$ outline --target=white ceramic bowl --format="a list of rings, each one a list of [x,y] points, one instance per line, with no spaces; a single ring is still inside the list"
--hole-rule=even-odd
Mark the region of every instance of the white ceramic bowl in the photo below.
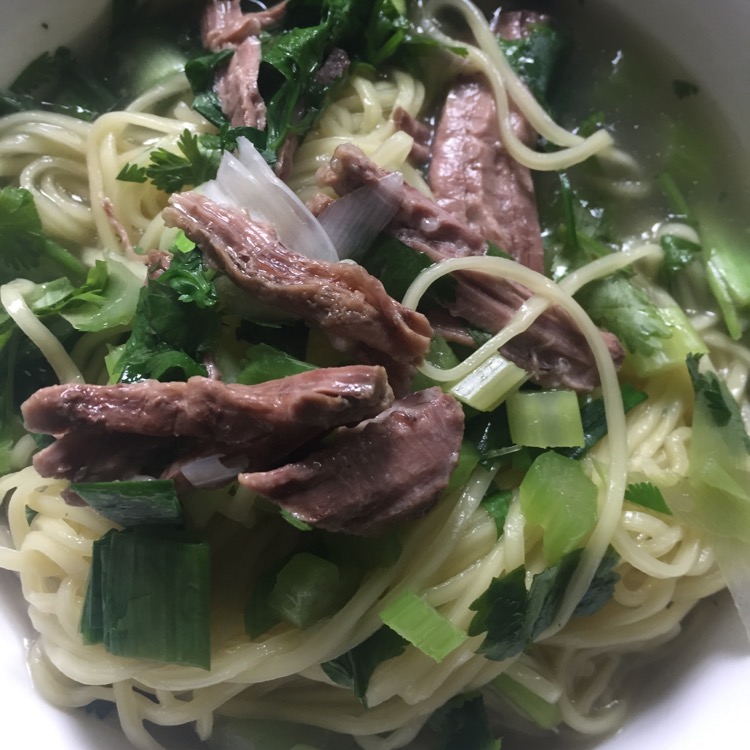
[[[748,686],[750,682],[750,645],[729,598],[724,596],[704,606],[687,624],[686,632],[669,654],[641,677],[642,690],[624,729],[613,737],[577,746],[600,750],[663,750],[667,748],[740,750],[750,745],[746,724]],[[715,108],[712,118],[721,123],[726,140],[723,146],[734,164],[750,165],[750,46],[747,35],[750,28],[750,3],[746,0],[715,0],[709,4],[699,0],[586,0],[589,4],[611,5],[635,23],[647,37],[678,59],[701,89],[707,105]],[[16,577],[0,570],[0,735],[5,746],[62,750],[129,749],[115,722],[103,722],[80,711],[69,713],[48,706],[33,690],[26,665],[27,639],[34,637]],[[25,63],[39,52],[82,39],[103,25],[109,4],[106,0],[2,0],[0,19],[0,82],[9,82]],[[560,743],[551,740],[543,743],[544,750],[558,750]],[[194,745],[188,738],[178,741],[181,749]]]

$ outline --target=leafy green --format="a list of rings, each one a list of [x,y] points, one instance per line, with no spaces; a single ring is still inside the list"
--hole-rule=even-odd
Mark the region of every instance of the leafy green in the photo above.
[[[672,514],[660,489],[648,481],[629,484],[624,495],[626,500],[651,510],[670,515]]]
[[[510,65],[529,88],[538,101],[545,102],[555,74],[559,70],[570,47],[570,40],[556,28],[546,23],[537,23],[530,26],[528,35],[524,35],[521,39],[509,39],[499,38],[499,43]]]
[[[194,375],[207,375],[206,370],[201,361],[214,345],[219,335],[220,319],[216,310],[217,300],[213,283],[214,272],[204,269],[201,253],[196,249],[185,253],[179,251],[172,256],[168,270],[156,278],[150,278],[146,287],[141,290],[132,331],[118,357],[113,369],[113,379],[123,382],[133,382],[150,378],[173,380],[185,379]]]
[[[502,490],[500,491],[488,493],[482,500],[480,506],[488,513],[495,523],[498,538],[503,536],[505,523],[513,496],[512,490]]]
[[[44,234],[41,221],[31,192],[22,188],[6,187],[0,189],[0,285],[21,276],[37,282],[52,279],[64,274],[80,281],[86,274],[86,269],[74,256]]]
[[[315,369],[315,367],[303,361],[292,357],[288,354],[266,344],[258,344],[248,348],[248,361],[236,378],[236,382],[247,385],[253,385]]]
[[[663,270],[669,280],[691,264],[696,261],[700,260],[701,248],[699,244],[694,243],[683,237],[675,235],[663,235],[660,239],[660,244],[664,252]]]
[[[400,655],[405,651],[407,644],[406,640],[389,627],[383,626],[364,641],[340,656],[326,662],[322,663],[321,667],[328,677],[338,684],[351,689],[366,709],[367,706],[366,695],[370,679],[376,668],[382,662]]]
[[[689,81],[681,79],[675,79],[672,86],[675,94],[680,100],[698,94],[700,90],[697,85]]]
[[[578,459],[605,436],[608,430],[603,399],[597,398],[589,401],[582,406],[581,415],[584,432],[584,439],[585,443],[583,448],[560,448],[556,451],[571,458]],[[647,399],[647,395],[633,386],[625,382],[620,384],[620,388],[624,409],[627,413]]]
[[[582,552],[580,548],[568,553],[558,562],[535,576],[528,591],[526,585],[526,571],[522,565],[501,577],[493,579],[487,591],[472,603],[470,609],[476,612],[468,631],[470,636],[487,633],[478,651],[493,660],[503,660],[516,655],[530,646],[553,622],[571,578],[579,563]],[[611,549],[602,560],[586,593],[579,603],[574,614],[581,615],[593,614],[610,599],[617,576],[613,571],[618,559]]]
[[[442,739],[438,746],[443,750],[500,750],[501,744],[500,740],[495,738],[489,723],[482,696],[476,693],[457,695],[430,717],[429,725]]]

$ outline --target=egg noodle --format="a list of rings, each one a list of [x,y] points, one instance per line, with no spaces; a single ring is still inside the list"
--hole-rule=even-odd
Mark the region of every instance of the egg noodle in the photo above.
[[[67,482],[42,478],[29,464],[34,444],[23,438],[13,450],[14,472],[0,478],[0,498],[5,498],[12,547],[0,549],[0,567],[17,572],[37,636],[28,658],[35,686],[53,705],[81,708],[98,699],[114,703],[125,734],[136,748],[161,748],[145,725],[194,725],[200,738],[209,738],[216,716],[280,719],[323,727],[351,737],[365,750],[400,748],[414,741],[432,714],[454,696],[480,689],[490,710],[509,724],[523,723],[491,682],[503,673],[559,710],[563,724],[584,735],[611,732],[622,723],[627,706],[618,694],[618,675],[631,654],[652,649],[679,634],[682,620],[698,602],[725,587],[711,547],[698,531],[673,516],[652,511],[623,500],[627,483],[638,480],[669,488],[688,475],[693,396],[686,368],[678,368],[639,383],[649,398],[625,414],[614,366],[597,327],[572,296],[587,283],[660,256],[657,234],[594,262],[557,283],[503,258],[476,257],[444,261],[417,279],[404,302],[412,307],[439,276],[459,270],[479,271],[521,283],[534,295],[496,337],[449,375],[424,368],[440,380],[457,380],[527,326],[550,304],[565,309],[590,344],[600,375],[609,432],[581,461],[597,488],[598,519],[554,623],[525,653],[496,662],[476,653],[483,636],[472,636],[439,664],[413,647],[380,665],[370,680],[365,710],[349,690],[334,684],[319,666],[356,646],[382,626],[379,613],[403,591],[413,590],[464,631],[475,613],[469,608],[494,579],[524,564],[530,575],[544,570],[541,529],[525,522],[516,490],[501,538],[481,501],[491,484],[504,480],[492,470],[477,467],[465,486],[445,495],[434,511],[405,529],[401,555],[392,566],[370,570],[351,599],[336,614],[304,630],[281,624],[254,641],[243,630],[243,593],[251,587],[258,564],[268,550],[294,549],[297,530],[255,511],[256,496],[240,488],[192,492],[185,500],[185,513],[213,549],[212,668],[204,670],[112,656],[100,645],[83,645],[80,624],[94,541],[115,526],[90,508],[67,505],[60,495]],[[168,249],[175,235],[159,218],[168,197],[150,184],[133,184],[116,179],[125,164],[145,164],[154,148],[175,149],[182,131],[210,132],[212,127],[192,111],[187,80],[179,74],[146,93],[125,110],[106,114],[90,124],[62,115],[39,112],[17,113],[0,120],[0,175],[32,192],[46,232],[65,244],[82,246],[84,263],[118,252],[128,263],[143,264],[134,247]],[[392,122],[397,106],[418,117],[425,103],[425,85],[404,71],[392,70],[377,79],[358,73],[340,90],[298,149],[289,183],[305,201],[316,193],[315,172],[341,143],[354,142],[382,168],[402,171],[406,181],[429,195],[423,175],[407,161],[413,140]],[[562,169],[594,155],[615,159],[611,137],[602,132],[585,140],[555,125],[512,71],[482,18],[459,0],[426,3],[424,23],[446,8],[462,13],[477,40],[463,65],[484,72],[496,96],[503,143],[516,159],[534,170]],[[117,333],[89,334],[69,353],[23,303],[24,283],[14,282],[2,288],[2,307],[41,350],[62,382],[107,382],[102,360]],[[697,314],[691,320],[711,352],[710,359],[738,400],[745,399],[750,365],[749,350],[720,332],[714,316]],[[593,616],[570,618],[610,544],[620,557],[613,598]],[[544,154],[529,150],[511,133],[508,100],[522,111],[539,133],[562,149]]]

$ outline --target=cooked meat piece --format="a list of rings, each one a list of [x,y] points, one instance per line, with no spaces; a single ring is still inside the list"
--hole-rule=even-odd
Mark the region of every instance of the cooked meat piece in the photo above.
[[[535,381],[549,388],[565,387],[584,392],[589,391],[598,385],[598,372],[586,340],[565,313],[556,307],[543,313],[527,331],[515,337],[501,352],[520,367],[526,370]],[[447,258],[486,254],[486,244],[478,233],[461,223],[451,214],[415,189],[405,184],[400,208],[387,230],[404,244],[427,255],[435,263]],[[529,290],[518,284],[473,273],[464,272],[457,274],[456,299],[447,306],[449,312],[488,332],[497,332],[508,323],[522,303],[531,296]],[[318,177],[320,184],[333,188],[339,196],[374,183],[386,174],[353,145],[345,145],[337,148],[329,165],[319,171]],[[603,336],[615,363],[619,365],[624,357],[624,349],[611,333],[603,332]]]
[[[30,431],[58,435],[77,429],[89,429],[161,437],[189,437],[228,444],[244,444],[277,430],[320,428],[356,423],[379,412],[391,403],[392,394],[382,367],[357,366],[319,369],[251,386],[231,384],[196,376],[185,382],[168,382],[148,381],[110,385],[71,384],[47,387],[36,392],[21,406],[25,424]]]
[[[398,130],[402,130],[413,138],[414,142],[409,158],[411,163],[418,166],[426,163],[430,158],[430,146],[431,132],[429,127],[416,119],[401,107],[397,107],[393,113],[393,120],[395,125]]]
[[[459,78],[450,89],[440,114],[432,148],[429,183],[438,204],[484,238],[512,256],[519,262],[539,272],[543,270],[543,250],[533,183],[530,171],[512,158],[501,141],[494,95],[483,76],[465,76]],[[499,14],[496,29],[505,39],[519,39],[528,35],[530,25],[543,19],[539,14],[519,11]],[[533,144],[536,134],[518,110],[512,106],[510,116],[514,132],[528,147]]]
[[[279,24],[283,18],[287,2],[280,2],[265,11],[244,13],[241,8],[241,0],[212,0],[208,5],[204,14],[202,24],[202,41],[205,48],[212,51],[217,51],[229,46],[237,45],[249,37],[256,37],[265,29]]]
[[[252,127],[264,130],[266,123],[266,107],[258,87],[258,77],[261,58],[261,43],[257,37],[248,37],[237,46],[225,69],[217,75],[215,88],[224,113],[229,119],[233,127]]]
[[[65,434],[33,456],[33,465],[41,476],[80,482],[112,481],[131,478],[136,475],[159,475],[162,465],[166,465],[179,451],[182,442],[176,438],[168,439],[132,434],[108,432],[104,430],[83,428]]]
[[[378,534],[397,521],[418,517],[430,509],[446,486],[457,462],[463,434],[463,412],[455,400],[436,387],[407,396],[395,402],[386,412],[353,428],[343,428],[335,433],[335,441],[330,445],[312,453],[305,459],[268,472],[240,474],[239,479],[243,485],[263,495],[305,522],[330,531],[367,535]]]
[[[347,74],[350,66],[350,60],[346,52],[342,49],[338,48],[334,48],[320,67],[316,73],[315,78],[317,83],[324,86],[331,85]]]
[[[331,263],[313,260],[289,250],[280,243],[272,227],[255,222],[240,210],[221,205],[195,193],[184,193],[170,197],[170,205],[163,214],[166,225],[178,227],[197,244],[210,260],[230,277],[235,284],[249,291],[261,301],[296,315],[324,331],[337,349],[363,354],[369,363],[380,355],[386,367],[394,362],[409,366],[420,361],[428,349],[432,331],[427,320],[420,314],[405,308],[388,295],[380,282],[355,263]]]
[[[382,367],[356,366],[315,370],[253,386],[231,385],[200,377],[191,378],[187,383],[148,381],[108,386],[86,385],[60,385],[39,390],[21,406],[28,430],[61,436],[34,457],[34,465],[42,475],[81,481],[108,481],[143,474],[176,478],[185,463],[204,456],[222,456],[245,470],[275,467],[299,447],[341,425],[354,425],[381,412],[392,403],[393,395]]]

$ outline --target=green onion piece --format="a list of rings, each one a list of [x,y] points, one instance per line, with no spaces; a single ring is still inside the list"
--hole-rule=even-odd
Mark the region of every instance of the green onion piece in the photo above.
[[[467,376],[453,386],[450,391],[452,395],[462,402],[480,411],[491,411],[522,385],[529,376],[526,372],[498,354],[490,357]]]
[[[492,686],[501,693],[524,715],[542,729],[552,729],[558,726],[562,720],[561,712],[558,706],[545,700],[531,690],[505,674],[501,674],[492,681]]]
[[[247,634],[252,638],[256,638],[268,631],[280,621],[280,617],[272,608],[270,602],[271,594],[275,585],[277,572],[273,570],[260,576],[253,589],[247,602],[244,613],[244,623]]]
[[[210,551],[208,545],[181,533],[168,533],[143,528],[121,531],[112,530],[95,543],[87,593],[82,614],[81,629],[85,644],[102,642],[106,650],[114,655],[194,666],[210,669]]]
[[[270,607],[281,619],[301,629],[307,628],[338,610],[352,593],[352,581],[333,563],[312,553],[300,553],[293,556],[277,574],[276,581],[269,598]]]
[[[121,481],[90,483],[72,483],[69,488],[77,494],[90,506],[106,518],[125,527],[158,524],[181,525],[183,518],[182,509],[172,480],[139,480],[137,481]]]
[[[438,663],[466,641],[468,635],[456,627],[445,617],[413,591],[406,591],[393,602],[380,612],[381,621],[421,651]]]
[[[568,390],[547,391],[517,392],[507,398],[507,410],[511,437],[517,445],[540,448],[555,447],[584,447],[585,441],[580,410],[576,393]]]
[[[541,526],[544,530],[543,547],[546,560],[550,564],[554,564],[567,553],[576,548],[597,522],[597,491],[595,485],[584,473],[580,463],[552,451],[540,455],[531,466],[520,485],[520,498],[521,508],[529,523]]]

